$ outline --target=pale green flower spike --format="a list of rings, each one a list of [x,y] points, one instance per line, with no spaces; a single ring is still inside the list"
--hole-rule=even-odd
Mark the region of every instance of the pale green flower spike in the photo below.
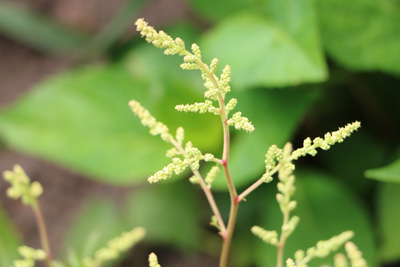
[[[204,113],[208,112],[216,115],[220,115],[220,110],[212,105],[212,101],[208,100],[205,100],[205,102],[191,104],[181,105],[177,105],[175,108],[176,110],[186,112],[195,112]]]
[[[137,26],[137,30],[141,32],[141,35],[146,37],[146,41],[151,42],[155,46],[159,48],[165,48],[164,53],[168,55],[178,54],[181,55],[185,55],[185,45],[182,39],[178,38],[174,39],[162,31],[157,32],[154,28],[150,26],[142,19],[138,19],[135,24]]]
[[[84,267],[99,267],[105,262],[112,260],[118,259],[121,255],[123,253],[129,249],[144,238],[146,232],[144,228],[140,227],[136,227],[130,231],[126,232],[119,236],[111,240],[107,243],[107,247],[102,248],[95,252],[94,257],[83,259]]]
[[[12,171],[5,171],[3,174],[5,180],[11,184],[11,187],[7,191],[7,195],[11,198],[16,199],[21,198],[23,204],[28,205],[36,205],[38,197],[43,193],[43,189],[40,183],[36,181],[31,183],[29,178],[24,171],[21,166],[15,165]]]
[[[341,246],[351,238],[353,237],[353,231],[347,231],[342,233],[327,240],[318,242],[315,247],[309,248],[305,254],[303,250],[299,250],[295,253],[296,267],[307,267],[308,262],[314,258],[322,258],[328,256],[332,252],[337,250]]]
[[[35,265],[35,261],[42,260],[46,259],[46,252],[40,249],[34,249],[26,246],[22,246],[18,248],[18,250],[19,254],[24,258],[21,260],[17,260],[13,262],[13,267],[34,267]]]
[[[348,263],[347,259],[345,255],[341,253],[339,253],[335,255],[334,260],[334,266],[337,267],[348,267]]]
[[[255,235],[261,239],[266,243],[270,244],[274,246],[278,245],[278,235],[276,231],[268,231],[258,226],[254,226],[251,228],[251,232]]]
[[[347,255],[351,262],[351,267],[368,267],[368,265],[364,258],[363,259],[362,254],[354,243],[350,242],[348,242],[345,244],[345,248]]]
[[[178,127],[176,133],[176,139],[178,143],[178,144],[182,145],[184,140],[184,131],[183,127]]]
[[[319,137],[315,138],[313,141],[309,138],[304,140],[303,147],[293,151],[291,159],[295,160],[302,156],[309,155],[315,156],[317,152],[316,148],[320,148],[324,150],[328,150],[332,144],[343,142],[344,138],[348,137],[362,125],[357,121],[350,124],[348,124],[344,127],[339,128],[339,130],[330,133],[326,133],[323,139]]]
[[[220,171],[219,166],[213,166],[209,172],[208,173],[205,179],[205,182],[208,188],[211,188],[212,183],[215,179],[217,176],[219,172]]]
[[[170,136],[168,127],[164,124],[160,122],[157,122],[155,118],[151,115],[149,111],[140,105],[140,103],[134,100],[130,100],[129,104],[134,114],[138,116],[141,120],[142,125],[146,126],[150,128],[150,132],[152,135],[156,135],[160,134],[162,139],[165,141],[170,142],[170,140],[171,136]]]
[[[155,253],[151,253],[149,256],[149,267],[161,267],[161,266],[158,262],[158,261],[157,257]]]
[[[237,113],[233,114],[232,118],[231,118],[227,121],[228,125],[233,126],[238,130],[245,130],[245,131],[250,133],[254,131],[255,129],[251,122],[247,119],[249,118],[243,117],[241,116],[241,112],[235,112]]]

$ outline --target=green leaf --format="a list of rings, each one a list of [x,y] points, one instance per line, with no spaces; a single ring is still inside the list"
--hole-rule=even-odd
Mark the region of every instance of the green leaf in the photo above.
[[[117,208],[111,200],[107,199],[93,198],[86,202],[84,206],[73,221],[69,229],[65,233],[63,245],[65,251],[69,253],[68,255],[70,263],[78,262],[86,257],[91,257],[99,249],[107,245],[107,242],[113,238],[119,236],[123,231],[130,230],[126,227],[125,223],[121,218],[122,216],[116,212]]]
[[[384,167],[373,169],[367,170],[364,175],[368,178],[373,179],[380,181],[387,182],[391,182],[400,183],[400,158],[392,163]]]
[[[305,250],[315,245],[318,241],[328,239],[344,231],[351,230],[356,234],[352,240],[359,248],[367,261],[369,266],[376,266],[375,250],[374,243],[374,232],[365,208],[360,203],[353,193],[349,191],[333,178],[325,174],[310,170],[306,171],[296,171],[296,190],[294,198],[297,202],[297,206],[292,215],[300,216],[300,222],[296,229],[286,242],[284,258],[293,257],[295,252],[299,249]],[[282,221],[282,214],[276,201],[275,196],[277,191],[274,185],[272,183],[265,194],[263,220],[260,225],[268,230],[277,230],[280,232]],[[260,241],[260,245],[258,248],[258,266],[275,266],[276,256],[276,248],[268,245]],[[310,266],[320,266],[324,264],[332,265],[333,259],[333,255],[321,260],[314,259],[310,262]]]
[[[15,228],[7,217],[2,208],[0,206],[0,266],[11,266],[13,261],[20,258],[17,248],[22,245],[19,236],[18,236]]]
[[[73,31],[46,18],[34,13],[33,11],[11,3],[2,1],[0,4],[0,31],[5,34],[13,38],[29,45],[44,52],[60,54],[67,54],[80,48],[88,42],[88,37]]]
[[[244,91],[232,94],[239,100],[237,109],[242,111],[243,116],[248,117],[255,127],[256,130],[251,134],[240,132],[233,136],[231,152],[229,160],[229,166],[235,186],[238,188],[255,181],[260,178],[265,169],[265,155],[271,145],[275,144],[281,147],[290,140],[306,111],[315,100],[318,95],[316,88],[309,89],[303,88],[293,88],[285,90],[267,90],[261,89]],[[213,183],[213,188],[218,190],[227,189],[225,178],[222,171],[219,176]]]
[[[100,180],[118,184],[145,181],[144,176],[151,175],[170,161],[164,154],[171,146],[161,140],[159,136],[151,136],[148,129],[142,126],[139,119],[133,115],[127,104],[132,98],[140,101],[158,120],[167,124],[173,134],[179,125],[185,126],[187,139],[192,140],[195,145],[204,150],[215,147],[220,141],[220,121],[215,118],[193,114],[180,114],[174,110],[175,105],[201,99],[201,93],[188,81],[180,78],[170,72],[170,76],[163,75],[153,79],[149,76],[131,75],[122,66],[113,65],[105,67],[88,67],[64,73],[40,84],[32,91],[12,106],[0,113],[0,134],[5,142],[14,149],[53,161]],[[149,74],[154,73],[145,66],[138,63],[136,67],[147,70]],[[159,61],[157,57],[152,57],[155,69]],[[215,129],[210,132],[204,129]]]
[[[220,23],[207,33],[201,43],[202,52],[209,58],[214,57],[220,58],[221,65],[229,64],[232,69],[232,84],[235,90],[257,86],[292,86],[307,82],[323,82],[327,77],[326,67],[318,39],[311,2],[307,0],[293,2],[281,1],[281,4],[267,1],[267,9],[271,6],[269,14],[262,16],[256,13],[244,13],[230,17]]]
[[[380,183],[377,196],[377,207],[379,226],[380,245],[379,250],[379,257],[380,261],[387,263],[395,261],[400,259],[400,228],[398,227],[400,224],[400,185],[391,183]]]
[[[246,0],[221,0],[217,1],[209,0],[190,0],[189,2],[192,7],[201,15],[208,19],[214,21],[218,21],[227,17],[230,15],[248,8],[252,7],[254,1]]]
[[[193,186],[185,180],[185,183],[180,182],[178,183],[160,184],[144,187],[139,190],[135,191],[128,197],[125,207],[125,213],[127,220],[131,225],[144,227],[147,231],[146,241],[154,243],[177,247],[185,250],[192,249],[198,244],[201,237],[201,227],[199,224],[200,207],[195,194]]]
[[[378,70],[384,71],[399,75],[400,73],[400,55],[398,52],[400,45],[400,5],[395,1],[385,0],[381,1],[367,0],[357,0],[353,1],[339,0],[316,0],[319,15],[321,34],[324,46],[328,52],[334,59],[348,68],[359,70],[367,70],[371,71]]]

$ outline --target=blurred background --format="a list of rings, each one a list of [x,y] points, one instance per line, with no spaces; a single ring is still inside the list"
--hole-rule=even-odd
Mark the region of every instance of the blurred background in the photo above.
[[[144,226],[148,232],[146,239],[113,266],[146,266],[148,252],[157,252],[161,266],[217,266],[221,243],[215,229],[209,225],[211,214],[201,190],[188,182],[189,173],[149,187],[145,179],[170,162],[164,155],[169,146],[150,134],[130,111],[127,103],[132,99],[138,100],[173,131],[179,126],[185,127],[187,138],[204,153],[210,152],[219,157],[222,147],[220,120],[213,115],[181,114],[174,110],[175,105],[204,101],[202,82],[198,71],[184,71],[179,68],[182,58],[166,55],[146,42],[135,32],[134,21],[141,17],[157,28],[184,40],[188,49],[193,41],[200,45],[205,63],[218,56],[222,68],[226,63],[232,67],[232,93],[226,97],[236,97],[239,103],[236,109],[253,122],[257,131],[251,134],[232,131],[230,167],[238,192],[242,192],[264,173],[264,154],[273,143],[281,147],[289,141],[299,148],[306,137],[315,138],[356,120],[361,121],[362,128],[346,141],[318,154],[298,161],[296,165],[297,189],[295,196],[299,207],[293,212],[302,218],[298,228],[288,241],[285,257],[292,257],[296,249],[307,249],[318,241],[347,230],[355,230],[354,240],[371,266],[400,266],[400,63],[400,2],[396,0],[295,0],[154,0],[85,0],[1,0],[0,9],[0,171],[9,170],[15,164],[22,165],[32,180],[41,181],[45,191],[40,200],[48,227],[52,247],[56,258],[65,261],[89,255],[119,233],[137,226]],[[230,266],[274,266],[275,250],[251,235],[249,228],[254,225],[278,231],[283,220],[275,200],[276,188],[274,182],[256,189],[240,207]],[[0,179],[0,266],[8,266],[18,257],[16,249],[22,243],[35,247],[40,246],[33,213],[19,202],[6,197],[7,184]],[[212,185],[220,209],[227,220],[230,199],[222,176]],[[331,264],[332,257],[309,265]],[[212,166],[206,164],[200,168],[205,174]]]

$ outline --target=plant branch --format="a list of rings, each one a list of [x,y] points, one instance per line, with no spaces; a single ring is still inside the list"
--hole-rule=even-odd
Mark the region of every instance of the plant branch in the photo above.
[[[47,267],[51,267],[52,265],[52,259],[51,252],[49,244],[48,234],[47,233],[45,221],[39,205],[36,201],[30,206],[32,206],[37,224],[40,237],[41,245],[46,254],[46,265]]]

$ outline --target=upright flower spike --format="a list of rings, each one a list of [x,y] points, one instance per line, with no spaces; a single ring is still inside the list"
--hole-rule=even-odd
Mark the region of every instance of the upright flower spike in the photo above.
[[[161,265],[159,265],[158,260],[158,259],[155,253],[151,253],[149,256],[149,267],[161,267]]]

